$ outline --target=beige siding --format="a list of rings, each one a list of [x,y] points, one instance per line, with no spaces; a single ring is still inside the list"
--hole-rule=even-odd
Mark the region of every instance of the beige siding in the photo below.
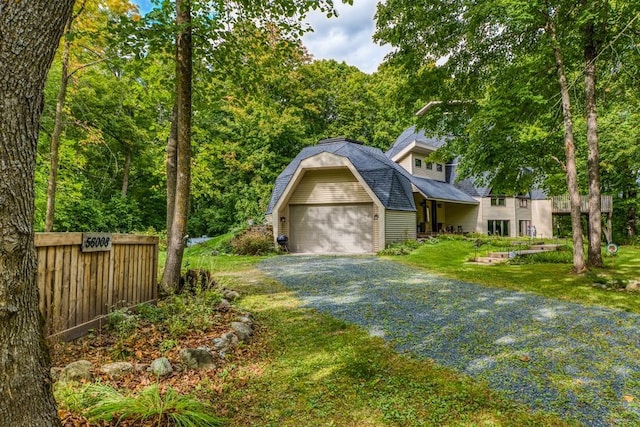
[[[338,203],[367,203],[372,201],[368,193],[347,168],[339,169],[317,170],[311,170],[306,172],[290,198],[289,203],[294,204]]]
[[[373,207],[373,213],[374,217],[373,226],[373,251],[378,252],[383,249],[381,243],[380,239],[381,235],[381,224],[385,224],[380,218],[380,211],[377,205],[374,202]]]
[[[482,225],[483,233],[487,233],[487,220],[509,220],[509,229],[510,237],[516,237],[518,234],[518,223],[516,219],[515,206],[515,199],[512,197],[506,197],[506,206],[491,206],[491,197],[484,197],[482,205],[482,214],[484,222]]]
[[[546,200],[531,200],[531,213],[532,217],[531,219],[532,223],[536,228],[536,233],[538,237],[553,237],[552,214],[552,201],[548,199]]]
[[[410,157],[411,157],[411,164],[413,168],[413,175],[420,177],[425,178],[436,180],[444,182],[446,179],[445,172],[446,168],[444,163],[440,163],[442,166],[442,171],[438,172],[437,169],[437,162],[429,161],[425,160],[425,155],[420,154],[412,153]],[[415,167],[415,161],[417,159],[421,160],[421,167]],[[432,163],[432,169],[427,169],[427,163]]]
[[[462,232],[476,232],[477,223],[478,223],[479,210],[480,210],[478,205],[470,205],[450,203],[445,204],[447,222],[446,222],[445,226],[454,226],[454,231],[458,232],[458,227],[462,227]]]
[[[387,210],[385,216],[385,239],[387,245],[391,243],[404,241],[416,238],[416,212],[410,211],[393,211]]]
[[[407,155],[401,159],[397,162],[399,165],[410,173],[413,173],[413,159],[411,155]]]

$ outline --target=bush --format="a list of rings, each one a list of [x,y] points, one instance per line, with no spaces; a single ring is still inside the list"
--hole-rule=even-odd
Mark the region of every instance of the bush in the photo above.
[[[239,255],[263,255],[276,251],[272,233],[266,228],[260,229],[257,228],[248,230],[231,240],[231,248],[233,253]]]
[[[422,244],[415,240],[407,240],[400,243],[395,243],[390,245],[383,250],[379,252],[379,255],[394,256],[408,255],[416,249]]]

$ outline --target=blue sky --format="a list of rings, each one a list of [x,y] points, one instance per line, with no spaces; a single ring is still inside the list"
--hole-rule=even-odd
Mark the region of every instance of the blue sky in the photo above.
[[[338,17],[329,19],[324,14],[315,12],[308,15],[307,21],[315,31],[303,36],[303,43],[315,59],[334,59],[357,67],[365,72],[370,73],[374,72],[383,60],[385,55],[390,51],[390,47],[382,47],[373,43],[372,38],[375,28],[374,17],[378,0],[354,0],[352,6],[343,4],[335,0]],[[150,0],[131,0],[138,5],[142,13],[148,12],[153,6]]]

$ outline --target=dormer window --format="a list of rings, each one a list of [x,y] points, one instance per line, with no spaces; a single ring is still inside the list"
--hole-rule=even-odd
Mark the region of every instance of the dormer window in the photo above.
[[[415,159],[415,167],[420,168],[422,167],[422,160],[420,159]]]
[[[429,162],[427,164],[426,162],[426,167],[427,169],[432,170],[433,168],[433,163]]]
[[[443,165],[438,163],[436,166],[437,172],[442,172],[443,170]]]

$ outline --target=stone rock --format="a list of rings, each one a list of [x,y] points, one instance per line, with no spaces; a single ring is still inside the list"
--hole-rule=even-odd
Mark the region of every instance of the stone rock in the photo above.
[[[232,322],[230,325],[236,336],[244,343],[249,343],[250,339],[253,334],[252,328],[248,325],[244,323],[240,322]]]
[[[237,348],[239,344],[239,340],[237,335],[232,332],[229,332],[222,335],[221,337],[213,339],[214,348],[219,352],[226,352],[233,348]]]
[[[215,361],[214,356],[208,348],[201,347],[196,349],[183,349],[180,351],[180,355],[184,364],[189,368],[197,370],[206,370],[215,368]]]
[[[148,369],[152,372],[159,377],[167,376],[173,372],[173,368],[169,360],[165,357],[161,357],[153,361]]]
[[[229,310],[231,306],[229,301],[228,300],[223,298],[220,302],[218,306],[218,310],[221,311],[225,312]]]
[[[245,311],[240,311],[240,315],[248,318],[253,319],[253,314],[251,312]]]
[[[66,366],[61,373],[60,378],[61,381],[82,381],[80,380],[92,381],[93,377],[91,371],[93,368],[93,364],[86,360],[80,360],[71,363]]]
[[[129,373],[133,372],[134,367],[131,363],[127,362],[116,362],[114,363],[106,364],[101,367],[101,371],[106,374],[114,378],[119,378]]]
[[[228,300],[229,301],[233,301],[239,298],[240,298],[240,294],[238,292],[231,290],[227,289],[223,289],[222,293],[224,298]]]
[[[236,319],[237,321],[245,324],[251,327],[253,326],[253,321],[249,317],[243,316]]]
[[[640,291],[640,281],[634,280],[630,280],[627,284],[625,288],[628,291]]]
[[[64,370],[64,368],[58,367],[52,367],[50,370],[50,376],[53,382],[58,382]]]

